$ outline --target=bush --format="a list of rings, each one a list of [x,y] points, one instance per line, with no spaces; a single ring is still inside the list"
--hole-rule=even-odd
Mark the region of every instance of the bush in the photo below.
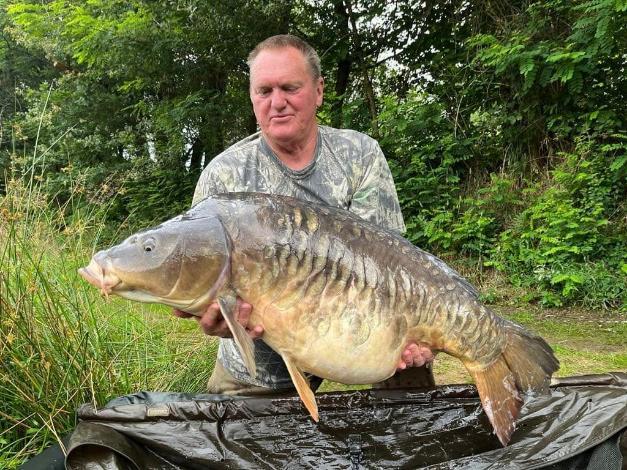
[[[463,138],[456,134],[453,124],[447,117],[444,107],[427,95],[412,94],[404,100],[386,99],[380,122],[382,145],[390,162],[407,227],[406,236],[424,249],[462,264],[474,264],[481,270],[486,266],[493,266],[507,275],[514,284],[530,289],[527,300],[539,300],[545,307],[579,303],[595,307],[615,308],[625,304],[626,289],[624,277],[626,245],[625,190],[627,186],[627,137],[621,133],[608,134],[587,128],[591,132],[579,137],[571,150],[557,153],[550,161],[555,167],[529,173],[524,179],[518,167],[490,173],[491,157],[483,161],[485,168],[473,169],[480,160],[474,144],[486,145],[486,126],[477,126]]]
[[[428,221],[435,219],[446,223],[447,213],[458,203],[460,179],[465,170],[463,162],[472,156],[469,141],[456,138],[452,124],[447,120],[443,106],[427,95],[411,94],[404,100],[399,102],[394,98],[390,97],[385,100],[379,123],[382,147],[388,159],[397,187],[399,199],[407,225],[407,238],[422,246],[428,246],[437,239],[427,226]]]
[[[517,216],[511,228],[502,232],[492,254],[494,265],[505,271],[518,283],[537,288],[540,292],[542,303],[551,307],[573,302],[616,308],[625,302],[626,289],[623,268],[627,260],[626,253],[627,244],[624,202],[627,142],[620,137],[617,144],[599,145],[589,141],[580,141],[575,151],[561,154],[562,161],[551,174],[549,181],[534,186],[531,204]]]

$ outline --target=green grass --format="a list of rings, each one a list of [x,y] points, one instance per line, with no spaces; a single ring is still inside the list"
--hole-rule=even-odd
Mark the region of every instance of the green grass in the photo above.
[[[553,347],[561,364],[557,376],[564,376],[607,372],[612,371],[627,371],[627,314],[619,312],[599,311],[585,311],[577,308],[556,310],[522,309],[500,308],[500,313],[544,337]]]
[[[70,431],[75,425],[75,409],[86,401],[102,405],[112,398],[141,390],[203,391],[215,359],[216,343],[198,332],[195,322],[176,319],[166,307],[142,305],[115,298],[105,301],[98,291],[79,278],[76,269],[89,261],[93,245],[80,227],[92,226],[92,233],[99,232],[91,220],[70,227],[64,222],[62,212],[56,211],[37,198],[37,193],[17,187],[0,202],[0,357],[0,468],[14,468],[25,459]]]
[[[579,309],[539,310],[501,307],[494,309],[506,317],[521,324],[557,344],[561,342],[578,342],[589,343],[589,348],[611,350],[618,347],[627,353],[627,314],[619,312],[597,311],[583,311]]]

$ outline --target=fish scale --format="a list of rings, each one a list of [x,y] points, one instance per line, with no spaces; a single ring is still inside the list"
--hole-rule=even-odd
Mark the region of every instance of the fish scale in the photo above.
[[[415,342],[460,358],[476,383],[484,410],[503,445],[509,441],[526,391],[544,392],[558,363],[548,343],[514,323],[502,319],[480,303],[476,289],[440,259],[417,248],[403,238],[367,222],[346,211],[287,197],[250,193],[218,195],[201,202],[184,215],[137,234],[116,246],[98,253],[80,274],[104,292],[136,300],[159,302],[201,316],[209,304],[217,301],[251,376],[255,376],[254,345],[236,317],[237,296],[254,305],[249,324],[264,326],[263,340],[283,358],[298,393],[315,421],[319,419],[315,397],[304,376],[305,372],[343,383],[376,383],[393,375],[405,346]],[[142,249],[150,241],[150,251]]]

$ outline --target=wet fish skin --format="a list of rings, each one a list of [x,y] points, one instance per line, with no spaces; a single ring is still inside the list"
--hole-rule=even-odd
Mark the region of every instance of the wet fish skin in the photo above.
[[[523,399],[522,392],[547,390],[551,375],[559,365],[549,346],[542,339],[497,316],[479,302],[477,291],[462,277],[437,258],[417,248],[403,238],[364,221],[346,211],[280,196],[245,193],[222,195],[202,201],[185,214],[128,239],[116,247],[96,254],[90,265],[81,272],[86,279],[104,291],[136,300],[159,302],[200,315],[209,303],[217,300],[252,375],[255,371],[251,340],[234,318],[234,300],[238,296],[254,305],[250,322],[264,326],[264,340],[283,357],[299,394],[314,419],[318,419],[316,403],[303,371],[343,383],[376,383],[393,375],[402,352],[409,342],[423,343],[459,358],[475,380],[485,410],[502,444],[509,442]],[[144,251],[149,241],[152,251]]]

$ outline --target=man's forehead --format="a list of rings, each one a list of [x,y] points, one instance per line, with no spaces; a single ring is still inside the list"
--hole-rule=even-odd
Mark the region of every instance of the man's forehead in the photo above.
[[[286,80],[293,81],[302,77],[297,76],[304,74],[311,75],[310,71],[303,55],[300,51],[292,47],[266,49],[261,51],[254,60],[251,65],[250,76],[251,81],[280,80]]]

